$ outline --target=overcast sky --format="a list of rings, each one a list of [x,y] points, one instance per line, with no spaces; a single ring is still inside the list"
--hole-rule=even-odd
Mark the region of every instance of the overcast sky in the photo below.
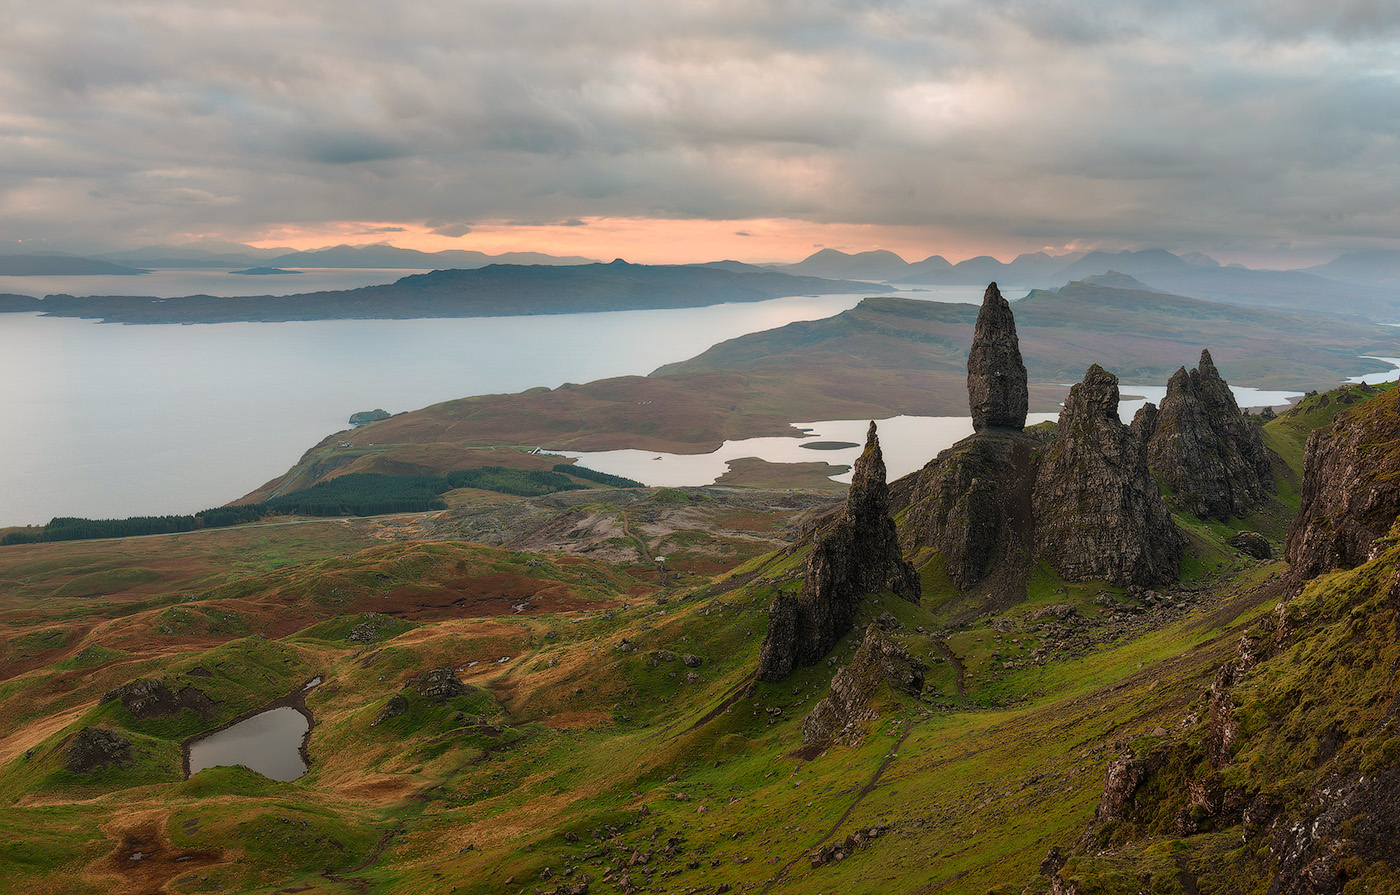
[[[1400,4],[1390,0],[1104,0],[858,2],[755,0],[298,0],[181,3],[170,0],[0,0],[0,245],[86,249],[210,238],[300,247],[379,241],[420,248],[529,249],[634,260],[795,260],[820,247],[896,250],[910,260],[1081,247],[1205,250],[1226,261],[1312,263],[1352,249],[1400,247]]]

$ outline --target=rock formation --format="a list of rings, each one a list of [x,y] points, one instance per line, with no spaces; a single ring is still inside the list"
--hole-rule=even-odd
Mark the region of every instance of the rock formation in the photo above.
[[[1179,369],[1169,380],[1165,397],[1148,434],[1148,464],[1168,487],[1182,508],[1200,518],[1227,519],[1246,515],[1265,501],[1275,486],[1271,463],[1258,428],[1243,416],[1226,382],[1221,378],[1208,352],[1203,350],[1196,370]]]
[[[139,679],[109,690],[101,697],[100,705],[119,700],[135,718],[142,719],[178,715],[182,709],[188,708],[204,719],[211,718],[215,707],[213,701],[202,691],[189,685],[176,690],[170,687],[164,678],[151,679]]]
[[[1159,411],[1157,406],[1149,400],[1135,414],[1130,426],[1133,432],[1144,445],[1149,444],[1156,430],[1159,417]]]
[[[897,642],[885,634],[877,624],[872,623],[867,628],[861,645],[850,663],[840,669],[832,679],[829,694],[817,704],[802,724],[804,744],[832,741],[851,745],[864,737],[861,723],[879,717],[878,702],[885,688],[917,696],[923,689],[926,664],[912,656]]]
[[[1035,556],[1051,565],[1067,580],[1103,579],[1115,584],[1150,586],[1176,581],[1185,539],[1175,527],[1148,468],[1143,445],[1117,415],[1119,396],[1117,377],[1093,364],[1081,382],[1071,389],[1059,418],[1056,438],[1041,461],[1034,486]]]
[[[86,773],[102,768],[129,765],[133,761],[131,741],[114,730],[89,726],[82,729],[68,740],[65,751],[65,768],[72,773]]]
[[[1019,431],[1024,427],[1028,408],[1028,380],[1026,370],[1020,354],[1014,319],[1010,306],[994,282],[987,287],[978,316],[969,355],[967,383],[974,431],[979,432],[989,429],[1005,429]]]
[[[963,592],[972,590],[997,571],[1012,573],[1025,567],[1030,554],[1032,524],[1030,498],[1037,441],[1022,434],[1028,406],[1027,378],[1010,306],[993,282],[985,292],[969,353],[967,380],[974,435],[941,453],[917,475],[902,504],[909,506],[901,525],[901,543],[910,552],[922,547],[934,547],[942,554],[950,580]],[[994,590],[1015,590],[1018,583],[1001,581]]]
[[[901,543],[910,554],[921,547],[934,547],[943,555],[947,575],[957,588],[966,593],[999,573],[1002,580],[1028,564],[1033,536],[1031,497],[1035,474],[1034,456],[1041,446],[1034,440],[1016,432],[985,430],[947,449],[917,475],[900,528]]]
[[[1338,415],[1328,429],[1312,432],[1306,445],[1301,508],[1289,529],[1285,551],[1294,577],[1301,581],[1334,569],[1355,567],[1369,558],[1374,541],[1391,527],[1400,511],[1400,420],[1394,396],[1382,394]]]
[[[758,675],[761,680],[778,681],[786,677],[793,668],[817,663],[852,627],[858,606],[866,594],[889,590],[909,602],[919,602],[919,578],[912,566],[903,559],[890,509],[886,472],[875,424],[870,424],[865,449],[854,465],[853,480],[843,509],[815,537],[802,586],[798,594],[780,594],[771,607],[768,630],[760,655]]]

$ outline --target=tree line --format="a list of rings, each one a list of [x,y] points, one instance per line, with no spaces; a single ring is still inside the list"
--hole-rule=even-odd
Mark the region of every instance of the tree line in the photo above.
[[[430,511],[447,508],[440,495],[458,488],[473,488],[521,496],[535,496],[587,488],[569,476],[619,487],[642,487],[640,482],[561,463],[552,471],[515,469],[496,466],[452,471],[440,476],[424,475],[394,476],[377,473],[351,473],[320,482],[310,488],[274,497],[256,504],[213,508],[189,515],[142,516],[101,520],[57,516],[40,529],[11,531],[0,537],[0,547],[5,545],[187,532],[250,523],[272,516],[365,516],[389,513]]]

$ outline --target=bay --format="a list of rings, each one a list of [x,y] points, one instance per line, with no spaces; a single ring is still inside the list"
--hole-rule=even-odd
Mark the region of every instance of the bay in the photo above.
[[[824,318],[855,306],[860,295],[829,295],[683,309],[468,319],[360,320],[170,326],[124,326],[27,314],[0,314],[0,525],[41,524],[58,515],[98,518],[191,513],[235,499],[290,468],[307,448],[347,426],[350,413],[379,408],[395,413],[469,395],[510,392],[629,374],[643,375],[664,364],[689,358],[726,339],[799,321]],[[977,302],[981,289],[951,288],[905,294],[932,301]]]

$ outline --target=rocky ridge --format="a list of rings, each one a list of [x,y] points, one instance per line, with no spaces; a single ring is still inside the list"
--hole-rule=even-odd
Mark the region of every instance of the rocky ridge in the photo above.
[[[1244,516],[1263,503],[1274,489],[1272,465],[1258,428],[1242,414],[1229,387],[1216,368],[1208,350],[1203,350],[1197,368],[1189,371],[1183,366],[1170,378],[1161,407],[1144,418],[1139,437],[1145,437],[1149,466],[1167,485],[1182,508],[1200,518],[1225,519]]]
[[[768,630],[760,652],[758,678],[767,681],[783,680],[794,668],[816,663],[851,629],[859,603],[867,594],[888,590],[910,602],[919,603],[920,585],[916,571],[903,557],[891,513],[886,471],[875,424],[870,423],[865,450],[855,462],[853,480],[843,509],[816,534],[801,588],[796,594],[780,594],[770,610]]]
[[[1386,481],[1398,468],[1400,426],[1393,395],[1385,394],[1358,405],[1309,438],[1303,485],[1303,509],[1288,538],[1292,575],[1275,583],[1281,594],[1273,611],[1252,622],[1238,639],[1231,657],[1218,666],[1205,694],[1204,712],[1190,712],[1176,735],[1160,729],[1108,765],[1099,810],[1067,861],[1058,852],[1047,873],[1050,893],[1101,891],[1083,883],[1101,869],[1102,844],[1112,839],[1117,869],[1132,865],[1121,856],[1150,848],[1156,837],[1169,836],[1182,843],[1176,865],[1188,891],[1206,891],[1214,855],[1191,846],[1197,833],[1222,834],[1245,845],[1229,872],[1241,890],[1276,895],[1339,895],[1353,891],[1387,891],[1400,876],[1400,859],[1393,846],[1400,836],[1400,774],[1392,732],[1400,710],[1395,671],[1400,665],[1394,633],[1400,629],[1400,549],[1397,545],[1395,492]]]
[[[1301,508],[1287,532],[1286,555],[1295,579],[1302,581],[1337,568],[1353,568],[1370,558],[1374,541],[1388,530],[1400,513],[1400,422],[1395,394],[1383,393],[1337,416],[1330,428],[1314,432],[1308,439],[1305,453]]]
[[[829,694],[817,703],[802,725],[804,744],[835,742],[850,745],[864,738],[862,723],[879,717],[878,701],[884,688],[915,696],[922,692],[927,664],[909,654],[905,648],[882,631],[878,624],[872,623],[867,628],[861,644],[851,662],[839,669],[831,681]]]

